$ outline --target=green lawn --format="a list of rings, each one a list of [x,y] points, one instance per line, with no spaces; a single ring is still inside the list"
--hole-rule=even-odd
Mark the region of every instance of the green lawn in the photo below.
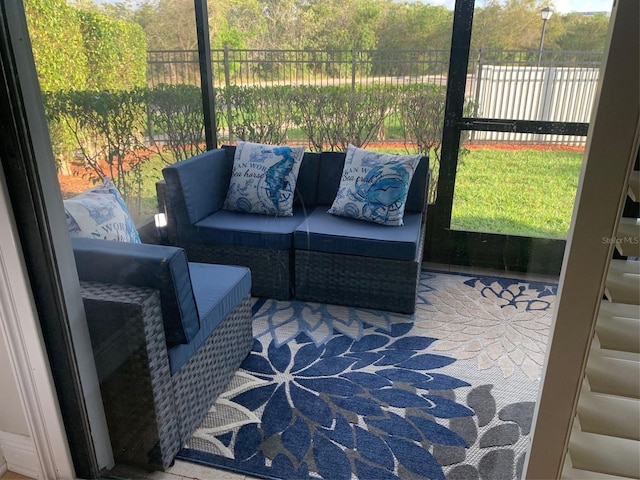
[[[457,173],[452,219],[452,229],[466,230],[551,238],[567,238],[582,161],[582,152],[555,151],[479,149],[470,151],[462,157]]]
[[[507,150],[486,148],[470,151],[461,157],[456,183],[451,227],[455,229],[551,238],[566,238],[570,222],[582,159],[581,153],[563,151]],[[155,181],[162,178],[161,169],[165,166],[158,157],[151,157],[147,163],[144,174],[145,182],[139,208],[135,198],[128,201],[130,209],[138,224],[157,213]],[[407,153],[402,150],[393,153]]]

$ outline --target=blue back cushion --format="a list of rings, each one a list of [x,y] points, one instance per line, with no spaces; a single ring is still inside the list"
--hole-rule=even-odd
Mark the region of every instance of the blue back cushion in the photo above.
[[[320,153],[309,152],[305,152],[298,177],[296,191],[296,195],[294,199],[294,205],[304,208],[310,208],[314,206],[316,201],[316,197],[317,181],[321,155]]]
[[[163,169],[163,173],[166,183],[167,193],[175,207],[178,224],[184,224],[191,225],[206,217],[221,207],[225,199],[231,176],[233,164],[233,156],[229,157],[225,149],[215,149],[174,164]]]
[[[344,166],[345,156],[345,152],[322,152],[318,175],[317,194],[317,205],[331,205],[335,199],[340,183]]]
[[[420,161],[414,173],[408,194],[405,209],[405,213],[421,213],[426,209],[427,193],[430,172],[429,167],[429,161],[428,157],[423,156]]]
[[[80,280],[129,285],[152,288],[160,291],[162,314],[167,345],[171,346],[187,343],[195,336],[200,327],[198,313],[192,287],[186,255],[183,249],[174,247],[144,244],[138,244],[95,239],[71,238],[78,274]]]
[[[189,269],[191,274],[195,298],[201,317],[201,329],[188,344],[182,344],[169,349],[169,360],[171,375],[175,373],[193,357],[201,346],[210,336],[228,314],[232,312],[251,291],[251,274],[249,268],[231,266],[196,263],[190,262]]]

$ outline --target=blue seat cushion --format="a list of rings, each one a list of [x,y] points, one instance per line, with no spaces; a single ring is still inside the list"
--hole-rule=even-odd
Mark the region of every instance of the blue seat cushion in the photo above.
[[[295,249],[332,253],[411,261],[417,258],[418,249],[422,225],[422,215],[415,213],[405,213],[403,226],[385,226],[359,220],[335,216],[327,213],[329,206],[318,206],[297,229],[294,235]]]
[[[249,268],[231,266],[196,263],[190,262],[189,267],[194,295],[198,311],[200,315],[200,329],[188,344],[179,344],[168,350],[171,375],[175,373],[185,365],[223,320],[249,293],[251,289],[251,274]]]
[[[192,239],[196,242],[214,244],[264,248],[275,250],[286,250],[293,247],[293,232],[305,220],[305,211],[299,207],[294,209],[293,217],[279,217],[222,210],[217,211],[195,224],[197,238]]]
[[[84,238],[71,238],[79,280],[147,287],[159,290],[166,341],[168,346],[189,342],[196,334],[200,328],[194,295],[191,288],[187,258],[184,249],[175,247]]]

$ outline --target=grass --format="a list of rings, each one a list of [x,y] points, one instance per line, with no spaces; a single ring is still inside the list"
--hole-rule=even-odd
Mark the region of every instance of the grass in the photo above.
[[[583,153],[559,150],[535,150],[531,149],[509,150],[490,148],[472,149],[461,158],[456,181],[451,228],[458,230],[477,231],[548,238],[566,238],[570,223]],[[152,156],[145,164],[141,199],[129,199],[128,204],[136,224],[140,225],[157,213],[155,182],[163,177],[161,171],[165,165],[158,156]],[[384,149],[392,153],[406,153],[403,149]]]
[[[143,182],[139,201],[135,198],[127,202],[130,212],[137,226],[152,218],[158,211],[158,207],[156,187],[156,182],[163,179],[162,170],[167,164],[163,162],[159,155],[152,155],[145,163],[143,169]]]
[[[566,238],[570,224],[582,161],[582,153],[558,150],[536,150],[530,149],[514,150],[486,149],[471,150],[464,155],[457,174],[452,217],[452,229],[465,230],[550,238]]]

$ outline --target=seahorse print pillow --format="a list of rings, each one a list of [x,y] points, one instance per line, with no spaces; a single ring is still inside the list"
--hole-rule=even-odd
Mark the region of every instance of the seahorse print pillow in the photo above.
[[[67,226],[71,237],[78,237],[102,239],[138,243],[142,243],[134,222],[118,189],[109,178],[105,178],[103,184],[92,188],[76,196],[64,201]]]
[[[304,153],[306,147],[275,146],[248,142],[238,141],[235,152],[232,174],[228,191],[223,207],[226,210],[277,216],[293,216],[293,200],[298,174]]]
[[[369,151],[349,145],[347,151],[339,189],[332,205],[328,213],[336,215],[368,221],[390,226],[402,226],[406,200],[413,175],[422,155],[403,155],[387,154]]]

